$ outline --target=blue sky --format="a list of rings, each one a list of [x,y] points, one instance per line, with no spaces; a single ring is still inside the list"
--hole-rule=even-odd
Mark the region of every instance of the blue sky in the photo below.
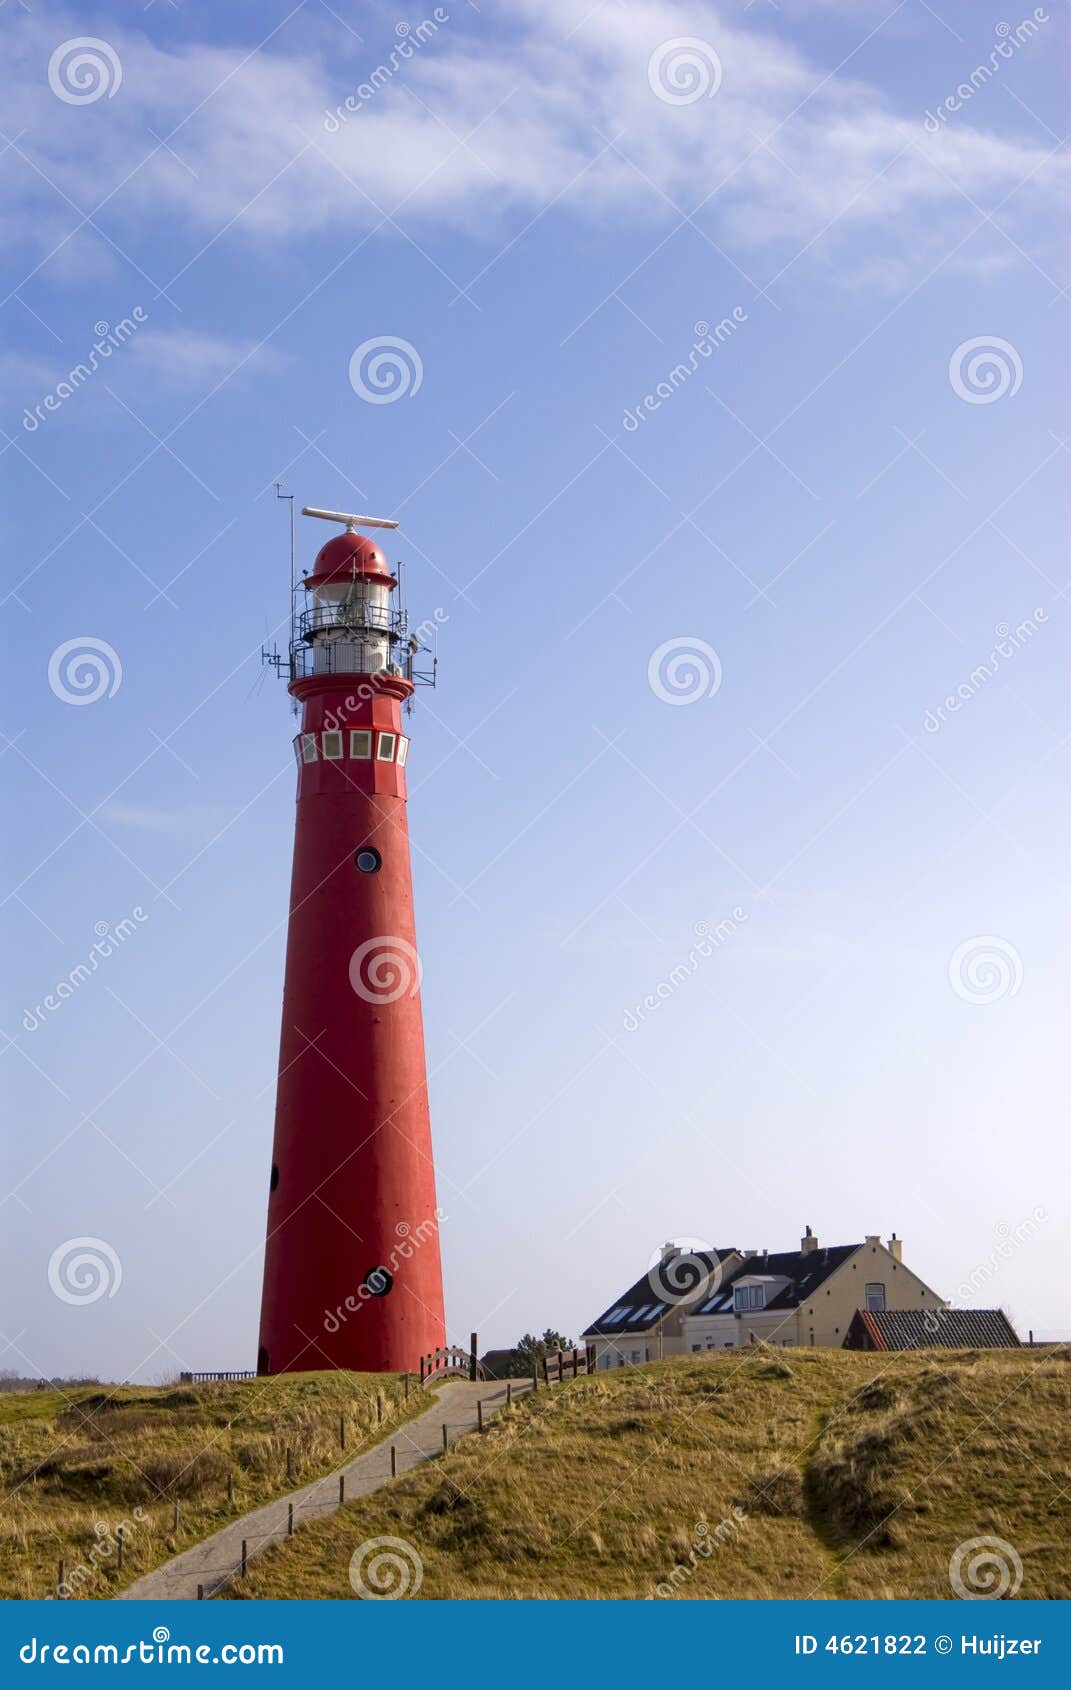
[[[956,1301],[1007,1307],[1023,1328],[1066,1333],[1064,1063],[1068,1006],[1066,584],[1063,536],[1066,156],[1059,149],[1068,9],[822,0],[743,5],[463,3],[420,14],[343,3],[50,7],[7,8],[9,79],[0,182],[10,219],[2,318],[6,530],[7,942],[4,1367],[154,1378],[180,1367],[250,1366],[255,1348],[293,815],[292,723],[284,690],[259,664],[286,617],[287,531],[273,479],[304,503],[397,516],[412,613],[439,617],[440,686],[414,712],[410,814],[450,1326],[496,1344],[549,1322],[576,1332],[673,1236],[787,1249],[809,1222],[824,1243],[898,1230],[909,1266]],[[72,1305],[49,1290],[52,1252],[82,1237],[103,1240],[122,1267],[116,1294]],[[352,354],[366,342],[408,342],[389,402],[372,404],[349,379]],[[132,930],[54,1012],[33,1011],[125,919]],[[73,704],[68,643],[92,641],[101,697]],[[118,345],[64,396],[58,384],[123,322]],[[298,521],[299,565],[323,542],[322,526]],[[697,956],[697,922],[725,938]]]

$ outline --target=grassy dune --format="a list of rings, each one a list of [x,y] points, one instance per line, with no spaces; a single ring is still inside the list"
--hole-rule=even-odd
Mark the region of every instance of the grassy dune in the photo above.
[[[407,1403],[399,1377],[328,1372],[238,1382],[155,1388],[107,1386],[0,1396],[0,1597],[41,1597],[52,1593],[62,1557],[72,1596],[106,1597],[242,1513],[340,1465],[339,1418],[346,1418],[346,1459],[378,1440],[376,1395],[382,1396],[384,1430],[427,1407],[427,1396],[414,1384]],[[124,1524],[124,1567],[116,1569],[115,1529]],[[293,1480],[286,1481],[286,1448],[292,1451]],[[179,1503],[179,1529],[173,1527],[175,1501]],[[233,1478],[234,1501],[228,1502],[228,1480]]]
[[[625,1369],[541,1391],[458,1444],[449,1455],[403,1477],[388,1489],[308,1526],[260,1559],[227,1593],[234,1598],[351,1598],[348,1568],[354,1551],[369,1539],[390,1535],[411,1545],[423,1564],[420,1598],[489,1597],[849,1598],[950,1596],[950,1557],[964,1541],[984,1536],[1003,1539],[1022,1561],[1021,1597],[1071,1597],[1071,1351],[888,1355],[760,1350]]]

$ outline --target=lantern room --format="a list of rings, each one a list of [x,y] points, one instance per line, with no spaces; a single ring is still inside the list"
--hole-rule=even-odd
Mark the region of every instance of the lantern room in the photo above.
[[[400,601],[401,565],[395,574],[379,546],[356,526],[396,529],[393,521],[305,507],[301,514],[343,524],[345,529],[322,545],[310,569],[298,582],[291,562],[292,623],[289,662],[276,651],[264,653],[264,658],[292,683],[316,677],[389,677],[401,683],[402,697],[418,684],[435,684],[435,652],[422,641],[423,627],[410,633],[406,611]],[[419,654],[431,651],[432,664],[421,663]]]

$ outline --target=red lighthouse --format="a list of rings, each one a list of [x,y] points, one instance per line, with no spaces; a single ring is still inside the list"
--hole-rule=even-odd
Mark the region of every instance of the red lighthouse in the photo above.
[[[392,522],[308,509],[302,513],[346,524],[346,531],[328,540],[303,582],[305,609],[294,613],[289,664],[276,657],[300,710],[296,826],[258,1360],[261,1374],[329,1366],[366,1371],[413,1371],[421,1355],[445,1343],[438,1220],[430,1130],[406,809],[407,738],[401,712],[419,680],[419,646],[395,597],[398,583],[378,546],[355,529],[357,524],[394,529]]]

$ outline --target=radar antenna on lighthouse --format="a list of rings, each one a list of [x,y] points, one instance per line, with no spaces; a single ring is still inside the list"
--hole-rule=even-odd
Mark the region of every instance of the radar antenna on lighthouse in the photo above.
[[[396,520],[374,518],[369,516],[339,512],[310,507],[303,507],[301,515],[331,521],[343,524],[348,531],[355,531],[359,525],[391,530],[396,530],[399,525]]]
[[[276,652],[267,658],[285,678],[302,720],[293,744],[298,768],[297,810],[258,1361],[260,1374],[334,1366],[361,1371],[416,1371],[420,1357],[446,1343],[420,995],[422,963],[416,947],[406,805],[408,742],[401,715],[417,684],[435,679],[415,667],[421,647],[395,597],[398,581],[378,545],[357,527],[395,529],[394,521],[305,506],[302,514],[341,524],[300,581],[305,606],[293,609],[289,661]]]

